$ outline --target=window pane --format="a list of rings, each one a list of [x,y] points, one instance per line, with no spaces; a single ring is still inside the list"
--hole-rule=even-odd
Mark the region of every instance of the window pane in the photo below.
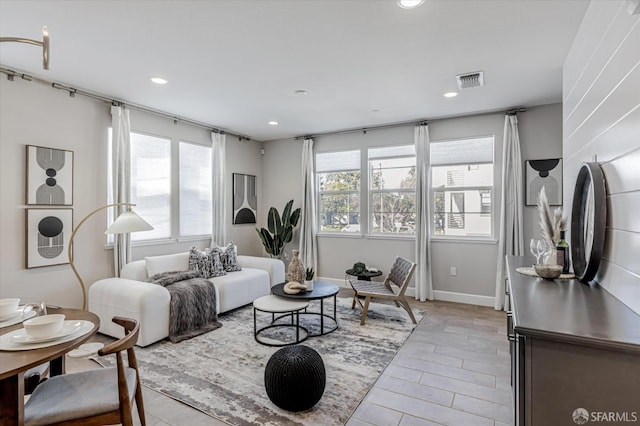
[[[372,194],[371,207],[371,212],[373,220],[371,227],[373,233],[400,233],[413,234],[415,231],[415,213],[416,209],[415,202],[415,192],[377,192]]]
[[[434,231],[436,235],[491,236],[491,201],[492,191],[488,190],[466,190],[464,191],[435,191],[433,202],[434,207],[433,211]]]
[[[368,159],[382,158],[387,157],[387,158],[394,157],[415,157],[415,145],[411,145],[393,146],[377,148],[370,148],[368,151]]]
[[[432,165],[459,164],[493,163],[493,147],[494,137],[490,137],[434,142],[430,143],[430,157]]]
[[[320,231],[360,232],[359,222],[360,200],[359,193],[329,194],[322,194],[321,192],[319,199],[320,225]]]
[[[319,190],[320,192],[331,191],[358,191],[360,188],[360,171],[348,171],[350,172],[318,173]]]
[[[131,240],[144,240],[170,237],[170,199],[171,173],[170,140],[142,134],[131,133],[131,194],[132,202],[136,204],[135,211],[155,228],[150,231],[131,233]]]
[[[370,184],[372,189],[392,189],[415,188],[416,183],[415,156],[408,158],[399,158],[379,160],[372,160],[369,162],[370,174]]]
[[[316,154],[316,171],[319,172],[333,171],[356,170],[360,170],[360,150],[354,150],[352,151],[330,152]]]
[[[180,236],[191,236],[212,234],[212,186],[211,163],[211,148],[204,146],[190,143],[180,142],[179,147],[180,227]]]
[[[464,187],[493,186],[493,164],[477,164],[473,165],[458,165],[436,166],[432,166],[432,186],[435,188],[447,188]]]

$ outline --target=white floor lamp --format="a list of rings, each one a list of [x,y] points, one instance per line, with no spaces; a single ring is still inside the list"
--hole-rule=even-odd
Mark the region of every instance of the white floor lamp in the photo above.
[[[73,252],[72,252],[74,237],[81,226],[92,216],[98,212],[107,208],[117,206],[129,206],[128,210],[120,214],[107,230],[104,234],[119,234],[135,232],[153,230],[152,226],[130,209],[136,204],[128,203],[113,203],[101,207],[91,212],[80,221],[71,234],[68,247],[68,256],[71,267],[80,285],[82,291],[83,301],[82,309],[86,311],[87,297],[86,288],[83,281],[78,272],[73,261]]]

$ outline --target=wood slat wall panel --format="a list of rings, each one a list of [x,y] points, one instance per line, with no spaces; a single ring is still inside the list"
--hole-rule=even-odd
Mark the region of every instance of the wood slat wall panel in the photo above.
[[[614,23],[614,19],[622,9],[622,2],[592,2],[583,19],[582,25],[577,33],[572,46],[563,67],[563,104],[573,96],[575,96],[574,90],[594,53],[594,47],[599,44],[603,34],[605,34]]]
[[[629,113],[623,117],[606,131],[598,136],[592,141],[584,146],[574,145],[577,151],[571,153],[568,148],[563,152],[564,161],[569,163],[576,164],[592,161],[593,155],[597,153],[597,158],[598,162],[605,163],[628,153],[638,148],[638,128],[640,121],[640,106],[638,106]],[[574,177],[577,177],[578,170],[576,168]]]
[[[578,101],[576,105],[567,105],[566,108],[573,108],[567,113],[565,112],[564,126],[568,129],[577,129],[583,121],[588,119],[588,115],[597,109],[599,103],[615,90],[615,86],[625,79],[625,75],[638,64],[633,52],[640,44],[640,26],[637,22],[631,29],[625,27],[626,33],[622,42],[618,37],[606,45],[607,53],[612,55],[609,61],[603,63],[601,69],[592,71],[593,75],[591,80],[587,80],[588,76],[584,75],[582,82],[577,89],[584,89],[582,98],[573,98]],[[612,35],[619,36],[623,32],[622,26],[613,26],[616,30]]]
[[[566,100],[565,123],[570,128],[576,128],[575,124],[567,123],[568,121],[583,120],[585,115],[580,114],[580,110],[585,110],[584,103],[592,98],[591,93],[598,93],[596,85],[609,85],[622,79],[614,74],[621,72],[627,72],[631,67],[623,63],[631,59],[624,50],[632,48],[630,43],[625,43],[625,39],[637,37],[638,25],[623,15],[627,13],[623,9],[619,9],[612,24],[599,44],[593,52],[593,55],[588,67],[583,72],[572,93]],[[610,88],[604,87],[604,92],[609,94]],[[591,112],[593,108],[586,107],[586,111]]]
[[[623,0],[612,0],[607,2],[591,1],[563,69],[563,174],[565,193],[564,202],[566,207],[572,204],[575,181],[581,164],[592,160],[595,153],[607,180],[607,227],[604,258],[595,279],[612,294],[640,315],[640,262],[638,258],[640,247],[640,63],[640,16],[627,14]]]
[[[606,233],[604,259],[609,260],[615,259],[616,263],[625,269],[639,276],[640,276],[640,262],[638,262],[638,254],[640,254],[640,233],[623,231],[612,229],[608,229]]]

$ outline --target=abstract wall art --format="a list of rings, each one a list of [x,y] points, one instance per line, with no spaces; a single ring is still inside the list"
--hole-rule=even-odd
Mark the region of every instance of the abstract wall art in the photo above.
[[[27,162],[26,205],[73,205],[73,151],[27,145]]]
[[[233,173],[233,224],[256,224],[257,200],[256,176],[243,174]]]
[[[525,180],[526,196],[525,204],[529,206],[537,205],[540,190],[544,187],[550,205],[561,206],[563,201],[562,170],[562,159],[543,159],[539,160],[526,160]]]
[[[72,209],[26,209],[26,225],[27,223],[26,234],[27,241],[26,248],[26,267],[31,268],[63,264],[69,263],[68,254],[69,239],[73,230]]]

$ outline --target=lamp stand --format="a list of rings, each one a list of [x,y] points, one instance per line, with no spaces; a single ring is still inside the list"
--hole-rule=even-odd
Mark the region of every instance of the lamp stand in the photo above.
[[[129,203],[113,203],[98,208],[91,212],[80,221],[73,231],[71,235],[69,240],[68,253],[69,262],[72,269],[80,285],[82,292],[83,300],[82,309],[86,311],[87,299],[87,294],[85,285],[82,279],[77,270],[73,261],[73,253],[72,251],[74,238],[77,232],[82,225],[92,216],[98,212],[107,208],[117,206],[135,206],[135,204]]]

